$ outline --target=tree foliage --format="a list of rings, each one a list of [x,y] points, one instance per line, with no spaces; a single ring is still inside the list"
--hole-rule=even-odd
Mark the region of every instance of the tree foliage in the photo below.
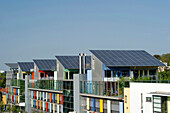
[[[1,101],[0,106],[0,111],[2,112],[4,109],[5,105],[3,101]]]
[[[170,53],[165,53],[167,54],[157,55],[152,55],[159,60],[163,61],[161,62],[165,62],[169,65],[167,66],[170,66]]]
[[[161,60],[161,56],[159,55],[152,55],[159,60]]]
[[[11,109],[12,112],[16,112],[16,107],[13,105]]]
[[[170,80],[170,69],[165,69],[165,71],[159,72],[159,76],[160,80]]]

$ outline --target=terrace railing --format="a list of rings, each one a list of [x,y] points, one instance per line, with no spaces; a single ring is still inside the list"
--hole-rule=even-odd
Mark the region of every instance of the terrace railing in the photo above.
[[[124,93],[123,88],[125,87],[125,83],[118,81],[80,81],[80,93],[90,94],[102,96],[110,96],[119,97],[123,97]]]
[[[41,89],[51,90],[62,91],[63,89],[63,81],[59,80],[32,80],[34,81],[29,81],[28,88],[32,88]]]

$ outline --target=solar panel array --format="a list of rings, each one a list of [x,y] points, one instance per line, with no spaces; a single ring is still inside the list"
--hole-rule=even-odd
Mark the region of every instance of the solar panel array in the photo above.
[[[39,70],[46,71],[50,71],[51,69],[51,71],[56,69],[56,60],[54,59],[35,59],[33,60],[39,69]]]
[[[146,51],[142,50],[91,50],[89,51],[93,54],[102,62],[107,66],[109,67],[114,66],[114,67],[117,66],[164,66],[164,64],[148,53]]]
[[[79,56],[56,56],[56,57],[59,61],[64,67],[66,69],[79,69]],[[89,65],[91,64],[91,57],[90,56],[86,56],[86,64],[90,64]]]
[[[18,68],[18,64],[16,63],[4,63],[9,67],[14,69]]]
[[[34,69],[34,63],[32,62],[18,62],[18,64],[22,71],[29,72],[30,72],[30,69]]]

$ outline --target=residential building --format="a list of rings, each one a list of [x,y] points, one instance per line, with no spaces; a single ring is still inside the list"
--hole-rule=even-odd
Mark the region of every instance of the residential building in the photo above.
[[[28,75],[28,77],[31,73],[30,70],[34,68],[33,62],[19,62],[17,63],[18,67],[18,73],[15,75],[17,79],[11,79],[10,81],[10,85],[6,87],[6,91],[7,103],[12,105],[16,105],[14,106],[19,107],[25,109],[25,76]]]
[[[9,87],[10,85],[11,80],[13,79],[17,79],[18,68],[18,64],[16,63],[4,63],[10,68],[9,71],[6,72],[6,87]]]
[[[158,79],[158,66],[165,66],[161,62],[145,51],[141,50],[90,50],[91,54],[91,73],[87,73],[87,82],[82,80],[81,85],[81,94],[80,92],[82,104],[81,105],[81,111],[94,112],[103,112],[112,113],[110,112],[119,113],[123,113],[124,109],[123,105],[124,99],[123,101],[124,94],[123,90],[124,86],[121,85],[119,81],[121,77],[122,78],[129,80],[132,78],[137,79],[145,78],[147,77],[154,80]]]
[[[170,85],[169,83],[170,81],[139,81],[137,82],[130,82],[130,88],[126,88],[125,91],[126,89],[124,96],[125,94],[125,98],[124,101],[126,101],[125,104],[125,113],[170,113]],[[129,109],[130,107],[130,111]],[[156,83],[153,83],[154,82]]]
[[[25,101],[26,111],[29,112],[42,112],[46,113],[49,112],[66,113],[70,112],[85,113],[89,113],[91,112],[96,113],[100,112],[109,113],[127,113],[131,112],[131,89],[129,87],[129,80],[141,80],[145,78],[152,80],[158,80],[158,66],[163,66],[165,65],[145,51],[141,50],[90,50],[92,56],[87,56],[84,54],[79,54],[79,56],[56,56],[56,59],[34,59],[33,67],[29,68],[27,74],[24,75],[24,70],[20,66],[18,69],[19,74],[18,75],[19,79],[25,80],[25,98],[29,101]]]
[[[56,59],[35,59],[33,60],[34,62],[34,73],[32,77],[30,77],[34,80],[47,79],[54,79],[54,72],[56,69]]]

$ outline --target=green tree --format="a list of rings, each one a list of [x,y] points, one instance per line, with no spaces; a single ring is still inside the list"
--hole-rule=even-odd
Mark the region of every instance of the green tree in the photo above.
[[[11,110],[11,105],[8,105],[7,110],[8,111],[10,112]]]
[[[164,62],[168,63],[169,65],[170,59],[170,53],[166,53],[168,54],[164,54],[161,56],[161,60]]]
[[[20,111],[19,107],[18,109],[17,107],[17,113],[21,112]]]
[[[159,55],[152,55],[159,60],[161,60],[161,56]]]
[[[3,101],[1,101],[0,106],[0,111],[3,112],[5,105]]]
[[[161,80],[170,80],[170,69],[166,69],[165,67],[165,71],[157,73],[159,74],[160,81]]]
[[[13,105],[11,109],[12,112],[16,112],[16,107]]]

